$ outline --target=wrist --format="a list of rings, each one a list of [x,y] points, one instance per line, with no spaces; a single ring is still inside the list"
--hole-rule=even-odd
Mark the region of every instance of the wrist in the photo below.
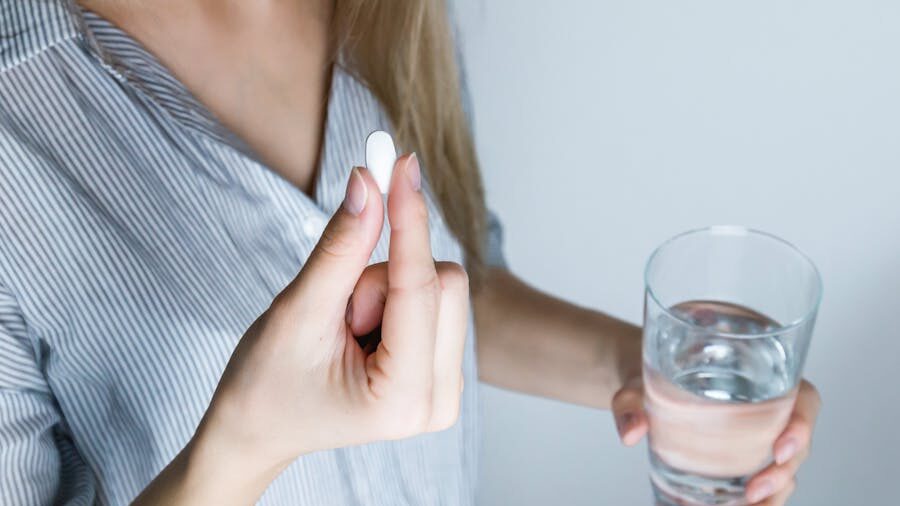
[[[252,446],[243,444],[233,435],[228,433],[220,423],[205,416],[194,436],[179,456],[183,461],[184,488],[192,492],[191,497],[204,498],[194,503],[215,504],[251,504],[256,503],[269,484],[288,466],[291,460],[279,461],[260,454]]]

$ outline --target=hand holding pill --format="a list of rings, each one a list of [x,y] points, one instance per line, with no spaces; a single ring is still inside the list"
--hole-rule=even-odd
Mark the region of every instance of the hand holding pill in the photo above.
[[[247,330],[228,363],[201,428],[191,446],[201,454],[213,447],[217,455],[240,455],[241,477],[263,470],[281,469],[300,455],[328,449],[408,437],[449,428],[458,417],[462,387],[462,365],[470,304],[467,274],[461,264],[433,261],[427,204],[422,193],[419,161],[413,153],[398,158],[390,134],[377,130],[366,139],[367,167],[350,170],[344,202],[337,210],[300,272],[273,301],[270,308]],[[383,230],[385,201],[378,194],[387,194],[387,217],[391,223],[388,261],[372,265],[368,262]],[[379,329],[380,341],[372,346],[361,346],[358,339]],[[274,476],[259,476],[259,483],[268,483]]]

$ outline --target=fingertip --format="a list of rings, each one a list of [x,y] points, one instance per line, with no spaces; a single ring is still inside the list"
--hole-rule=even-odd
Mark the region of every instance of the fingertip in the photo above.
[[[421,188],[421,170],[419,161],[415,152],[410,154],[405,167],[405,174],[407,178],[407,182],[413,191],[419,191]]]
[[[776,442],[774,453],[774,459],[777,465],[783,464],[791,460],[797,453],[799,449],[799,444],[796,438],[790,435]]]
[[[430,232],[429,209],[423,193],[416,186],[421,184],[420,178],[417,159],[414,154],[407,154],[399,159],[395,168],[390,193],[388,197],[388,218],[390,223],[389,266],[391,286],[403,289],[414,289],[434,287],[437,281],[434,259],[432,254]]]
[[[367,203],[369,191],[364,179],[361,176],[357,168],[352,168],[350,174],[343,203],[343,208],[353,216],[359,216],[364,209]]]
[[[418,160],[415,153],[409,153],[398,158],[393,172],[388,200],[388,215],[392,229],[400,229],[412,226],[419,227],[427,225],[428,221],[428,209],[423,195],[420,191],[421,187],[421,174]]]
[[[397,159],[394,172],[394,184],[401,185],[417,193],[421,188],[421,170],[419,161],[415,152],[404,155]]]
[[[371,171],[365,167],[358,166],[353,168],[353,171],[359,175],[365,183],[369,196],[381,196],[381,191],[375,178]],[[378,207],[378,215],[383,215],[383,206],[382,199],[378,198],[368,198],[366,209]]]
[[[634,438],[631,446],[635,445],[641,441],[649,431],[649,420],[645,416],[641,415],[637,424],[635,428],[632,433]]]
[[[621,439],[624,445],[628,447],[632,447],[638,444],[646,433],[646,430],[634,429],[625,434]]]
[[[329,226],[335,227],[341,223],[356,223],[362,226],[369,239],[374,234],[380,235],[384,217],[384,206],[378,186],[370,171],[364,167],[357,166],[352,168],[347,177],[346,193],[343,201],[329,222]]]
[[[620,438],[623,444],[630,447],[635,445],[641,440],[648,430],[649,427],[648,422],[642,414],[634,412],[629,412],[620,416],[617,420],[617,426]]]
[[[790,420],[784,431],[780,435],[775,442],[773,450],[776,462],[783,463],[787,461],[802,450],[803,448],[808,446],[811,438],[812,432],[811,426],[804,417],[795,414]]]
[[[747,484],[745,494],[749,503],[754,504],[762,502],[762,504],[770,504],[765,500],[778,502],[778,498],[785,498],[792,492],[795,485],[795,474],[797,467],[795,462],[785,465],[771,464],[751,478]]]
[[[775,493],[774,482],[769,478],[761,478],[756,480],[751,480],[747,487],[746,494],[746,498],[752,505],[768,498]]]

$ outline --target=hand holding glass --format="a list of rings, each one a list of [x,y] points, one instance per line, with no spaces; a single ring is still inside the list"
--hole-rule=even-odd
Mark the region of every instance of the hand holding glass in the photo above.
[[[647,264],[643,345],[645,406],[649,421],[651,478],[658,505],[700,506],[704,505],[745,506],[745,487],[749,479],[772,461],[771,446],[786,425],[793,408],[821,294],[821,280],[812,262],[791,245],[771,235],[738,227],[713,227],[681,234],[658,247]]]

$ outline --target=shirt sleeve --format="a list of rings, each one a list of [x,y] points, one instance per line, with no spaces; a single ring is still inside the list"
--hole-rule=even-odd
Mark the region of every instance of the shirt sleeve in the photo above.
[[[485,253],[485,262],[487,266],[506,268],[507,266],[502,248],[503,244],[503,233],[502,226],[495,213],[489,210],[487,218]]]
[[[0,504],[9,505],[90,504],[95,500],[90,474],[69,438],[65,437],[61,427],[63,421],[39,366],[39,357],[28,339],[25,322],[12,295],[0,284]]]

